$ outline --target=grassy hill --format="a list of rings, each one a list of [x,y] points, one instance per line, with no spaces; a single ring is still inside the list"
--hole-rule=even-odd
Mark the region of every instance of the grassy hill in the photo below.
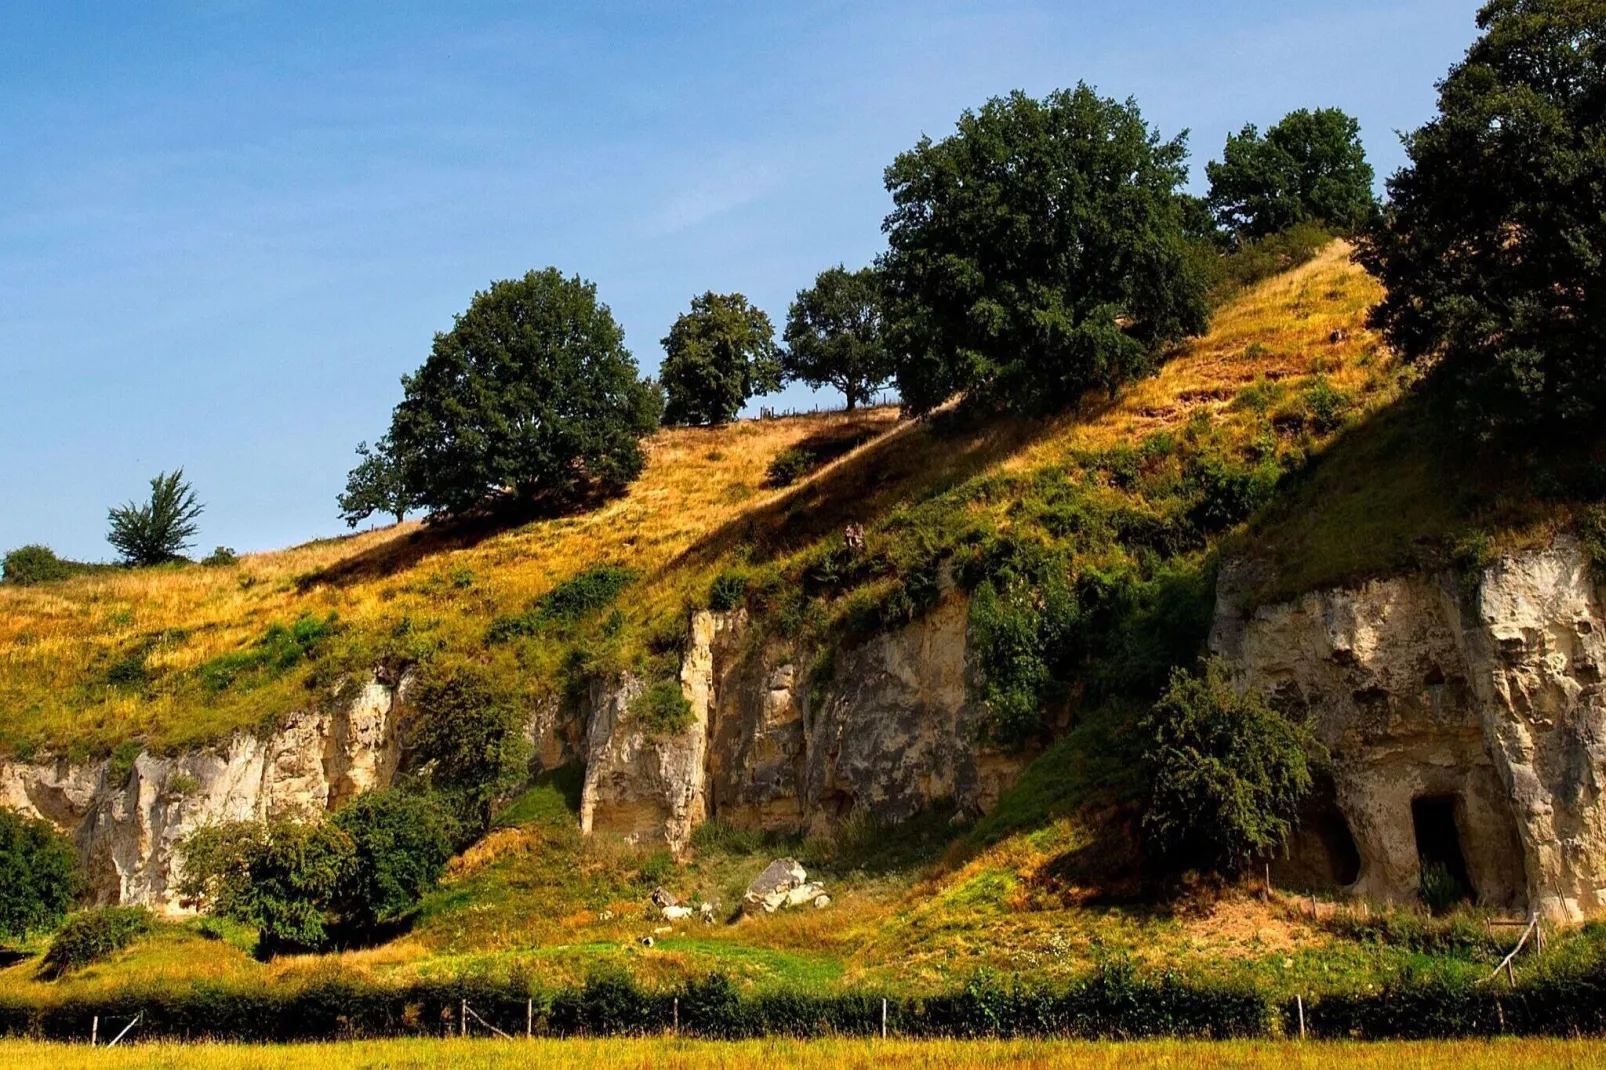
[[[1365,988],[1428,969],[1462,977],[1489,970],[1502,950],[1476,920],[1369,914],[1251,888],[1196,887],[1160,904],[1131,895],[1131,834],[1124,806],[1131,771],[1113,740],[1125,690],[1198,646],[1221,550],[1262,554],[1277,566],[1265,596],[1453,558],[1467,546],[1538,538],[1568,514],[1525,490],[1469,495],[1450,452],[1433,449],[1403,388],[1408,378],[1363,323],[1378,290],[1337,242],[1306,264],[1244,292],[1152,379],[1051,420],[901,422],[893,410],[744,422],[715,430],[666,430],[651,441],[648,471],[627,495],[591,512],[504,528],[406,525],[246,558],[236,565],[96,573],[33,589],[0,588],[0,703],[6,752],[106,753],[129,739],[173,749],[275,721],[347,671],[418,658],[473,658],[528,701],[565,687],[566,674],[630,665],[649,675],[673,663],[688,612],[714,597],[746,602],[762,625],[812,641],[820,649],[919,613],[931,597],[933,568],[951,567],[978,590],[1047,571],[1073,578],[1087,620],[1089,685],[1081,724],[1043,755],[989,817],[971,826],[932,812],[895,832],[853,821],[833,841],[757,834],[715,823],[697,832],[692,863],[576,831],[574,771],[551,773],[503,812],[495,831],[461,858],[407,933],[378,948],[256,962],[249,934],[209,919],[171,925],[109,962],[49,983],[27,961],[0,972],[0,992],[45,1002],[128,985],[308,983],[334,969],[379,979],[524,975],[552,985],[618,966],[651,981],[722,971],[748,986],[939,992],[977,976],[1065,979],[1114,960],[1150,970],[1243,981],[1286,993]],[[835,906],[713,926],[680,924],[647,949],[643,902],[655,884],[734,905],[748,879],[777,854],[792,853],[829,884]],[[613,612],[536,629],[555,589],[603,565],[629,570]],[[770,463],[794,449],[822,462],[795,486],[769,486]],[[851,522],[868,526],[866,553],[846,560],[840,531]],[[988,678],[1006,700],[1023,683],[997,672]]]
[[[33,588],[0,587],[0,752],[93,754],[138,737],[157,749],[179,748],[269,723],[309,700],[307,685],[380,662],[449,652],[489,662],[524,692],[555,687],[569,633],[537,650],[485,643],[494,620],[519,615],[556,586],[597,565],[621,565],[637,578],[613,629],[612,654],[625,662],[673,645],[689,608],[707,603],[709,582],[725,569],[797,571],[852,522],[870,525],[873,545],[890,546],[910,511],[954,491],[971,496],[947,513],[1004,517],[1026,485],[1052,472],[1077,481],[1099,464],[1089,456],[1191,432],[1210,434],[1223,454],[1315,452],[1343,425],[1394,400],[1401,375],[1360,321],[1378,291],[1336,243],[1310,264],[1258,287],[1221,311],[1210,334],[1185,346],[1158,376],[1057,419],[956,426],[952,420],[901,423],[893,410],[742,422],[715,430],[669,430],[651,439],[647,471],[625,496],[582,515],[545,519],[504,530],[488,527],[429,528],[413,523],[244,558],[236,565],[99,572]],[[832,461],[794,487],[772,488],[765,473],[776,456],[797,448]],[[840,618],[871,596],[874,583],[836,590],[829,614]],[[1307,419],[1312,386],[1330,411],[1324,424]],[[1097,477],[1125,495],[1120,475]],[[989,480],[986,504],[974,493]],[[895,567],[874,579],[887,586]]]

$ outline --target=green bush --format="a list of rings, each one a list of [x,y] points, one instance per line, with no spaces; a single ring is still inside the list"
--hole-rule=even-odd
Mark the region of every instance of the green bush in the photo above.
[[[557,585],[532,603],[524,613],[513,616],[498,617],[487,632],[487,643],[506,642],[516,638],[541,635],[550,629],[573,626],[611,605],[628,586],[638,578],[638,572],[617,564],[606,564],[590,568]]]
[[[1325,435],[1337,430],[1342,426],[1346,415],[1353,405],[1348,396],[1339,391],[1323,376],[1317,376],[1303,392],[1302,397],[1309,416],[1310,426],[1316,433]]]
[[[1598,582],[1606,583],[1606,506],[1596,505],[1585,509],[1580,517],[1577,525],[1583,549],[1591,565],[1591,569]]]
[[[239,560],[238,554],[231,548],[218,545],[213,552],[201,560],[202,565],[210,567],[225,567],[237,564]]]
[[[0,807],[0,940],[10,941],[19,940],[31,933],[54,927],[74,904],[82,886],[77,854],[71,842],[47,822],[26,817],[11,809]]]
[[[204,663],[196,670],[205,691],[214,695],[231,688],[247,689],[281,676],[303,663],[314,659],[340,628],[338,616],[332,612],[323,619],[304,614],[289,626],[273,623],[248,649],[219,656]]]
[[[1148,796],[1142,823],[1147,845],[1159,860],[1178,868],[1197,867],[1233,876],[1254,860],[1268,856],[1286,842],[1312,784],[1310,757],[1320,750],[1308,727],[1287,720],[1252,693],[1239,694],[1230,683],[1223,664],[1212,661],[1198,674],[1175,670],[1168,689],[1140,725]]]
[[[26,586],[62,580],[72,575],[79,568],[74,563],[61,559],[48,547],[35,544],[14,549],[5,555],[0,576],[4,582],[20,586]]]
[[[781,452],[774,457],[767,468],[767,481],[770,486],[779,488],[789,486],[805,476],[819,464],[818,460],[813,452],[805,449],[793,448]]]
[[[743,604],[748,588],[748,577],[744,573],[733,570],[724,570],[716,577],[710,587],[709,600],[709,608],[716,612],[728,612],[737,608]]]
[[[483,668],[471,662],[439,662],[423,666],[413,687],[411,698],[417,712],[413,744],[420,763],[428,765],[430,784],[455,800],[460,819],[473,831],[487,827],[497,803],[525,779],[530,750],[521,713],[509,692]]]
[[[459,826],[447,807],[432,794],[418,794],[392,789],[363,793],[336,813],[332,823],[351,838],[356,861],[335,900],[342,923],[364,931],[399,919],[412,909],[426,892],[432,889],[444,872],[458,838]]]
[[[650,734],[666,736],[678,734],[690,726],[692,717],[691,707],[678,680],[659,680],[643,691],[630,705],[630,716]]]
[[[139,906],[108,906],[85,911],[69,916],[53,938],[42,963],[46,976],[54,976],[104,960],[151,932],[155,922],[149,910]]]

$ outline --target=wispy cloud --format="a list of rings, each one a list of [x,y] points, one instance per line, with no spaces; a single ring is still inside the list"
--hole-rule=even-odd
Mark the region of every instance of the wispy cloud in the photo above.
[[[782,170],[770,161],[754,159],[743,153],[731,153],[714,162],[700,166],[673,182],[651,219],[649,229],[654,235],[667,235],[682,232],[739,207],[757,200],[780,184]]]

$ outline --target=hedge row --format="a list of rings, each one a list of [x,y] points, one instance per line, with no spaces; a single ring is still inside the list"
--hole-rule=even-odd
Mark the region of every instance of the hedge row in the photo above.
[[[682,1035],[721,1039],[776,1035],[799,1037],[876,1035],[882,1027],[883,998],[875,994],[741,993],[719,974],[668,991],[644,989],[624,976],[595,978],[579,989],[536,993],[523,979],[426,981],[395,987],[332,974],[300,984],[250,988],[202,983],[180,989],[132,988],[98,999],[67,998],[47,1005],[0,998],[0,1035],[68,1040],[88,1038],[92,1016],[101,1016],[103,1035],[140,1013],[138,1037],[275,1042],[456,1033],[462,1000],[481,1018],[512,1034],[522,1034],[529,1011],[539,1036],[654,1034],[678,1027]],[[1245,988],[1195,984],[1173,978],[1141,979],[1124,970],[1106,970],[1081,983],[1055,989],[975,985],[947,996],[886,999],[887,1027],[896,1035],[913,1037],[1240,1038],[1297,1033],[1296,1008]],[[1606,969],[1596,968],[1571,976],[1535,978],[1511,989],[1435,980],[1409,982],[1371,993],[1326,996],[1303,1004],[1307,1034],[1319,1038],[1444,1038],[1468,1036],[1606,1034]],[[471,1018],[470,1033],[482,1036],[487,1031]]]

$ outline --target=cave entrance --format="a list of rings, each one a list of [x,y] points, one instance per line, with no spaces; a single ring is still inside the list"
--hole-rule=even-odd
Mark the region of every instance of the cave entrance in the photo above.
[[[1461,842],[1457,814],[1459,799],[1454,795],[1421,796],[1412,801],[1412,814],[1421,875],[1420,894],[1431,910],[1438,912],[1474,897]]]

